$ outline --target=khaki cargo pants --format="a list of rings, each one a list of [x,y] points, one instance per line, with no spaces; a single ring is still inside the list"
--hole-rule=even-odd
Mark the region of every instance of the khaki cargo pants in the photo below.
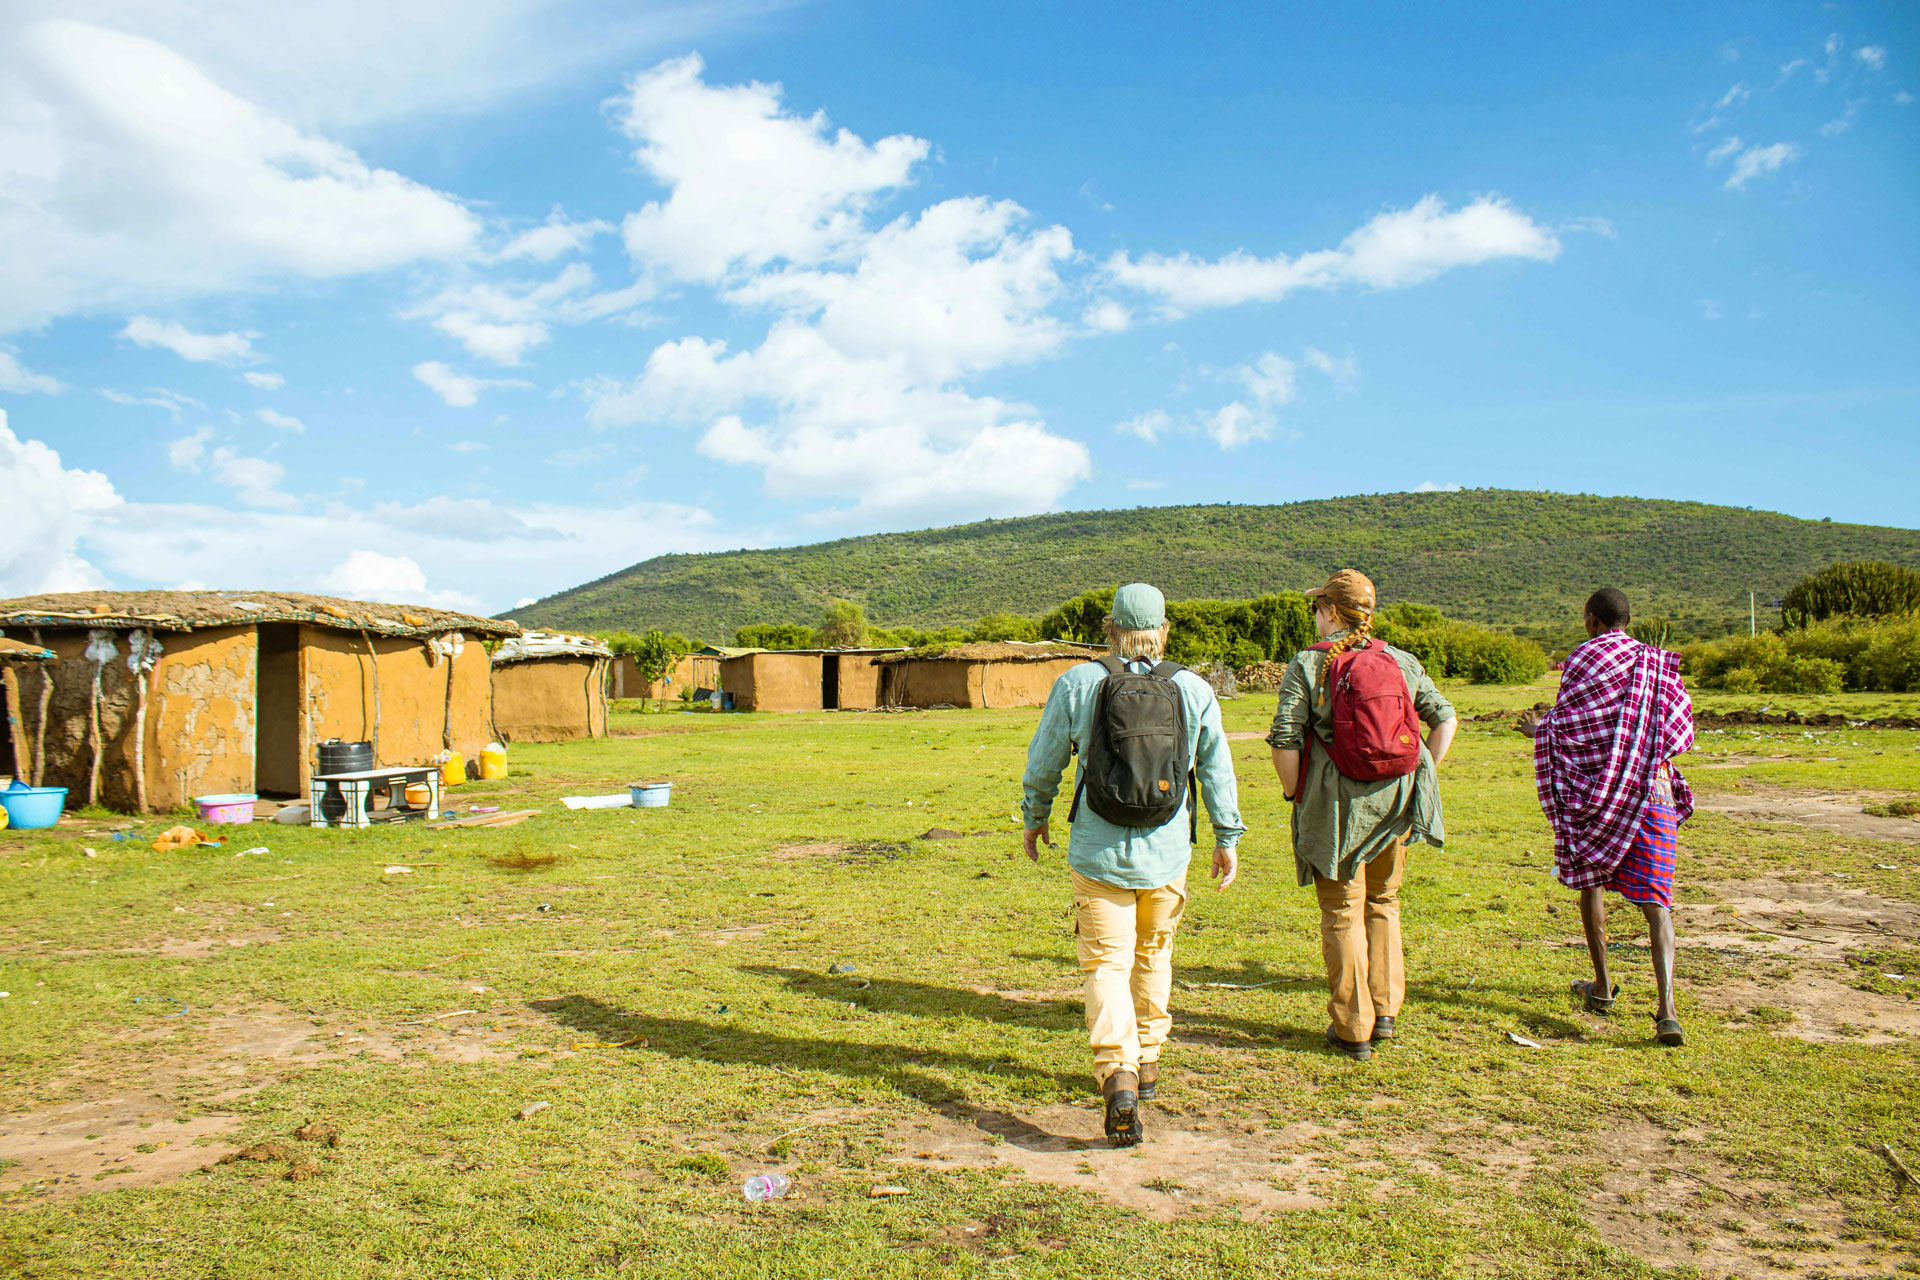
[[[1321,937],[1329,984],[1329,1013],[1335,1034],[1352,1043],[1369,1041],[1376,1017],[1397,1017],[1404,997],[1405,977],[1399,897],[1409,844],[1404,837],[1376,854],[1347,881],[1330,880],[1315,874],[1315,886],[1321,913]]]
[[[1174,937],[1187,900],[1186,879],[1152,890],[1123,889],[1097,882],[1076,872],[1072,876],[1079,965],[1083,975],[1086,1024],[1095,1058],[1095,1078],[1101,1085],[1116,1070],[1137,1071],[1141,1063],[1156,1062],[1172,1027],[1168,1006]]]

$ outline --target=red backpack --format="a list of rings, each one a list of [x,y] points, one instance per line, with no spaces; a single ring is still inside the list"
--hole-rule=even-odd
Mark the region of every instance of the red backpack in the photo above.
[[[1403,672],[1383,642],[1375,640],[1329,657],[1323,676],[1323,689],[1330,690],[1333,740],[1326,745],[1337,771],[1355,781],[1376,781],[1412,774],[1418,766],[1421,746],[1421,728]],[[1302,758],[1302,772],[1317,733],[1309,732]],[[1312,650],[1329,651],[1335,642],[1325,641],[1311,646]]]

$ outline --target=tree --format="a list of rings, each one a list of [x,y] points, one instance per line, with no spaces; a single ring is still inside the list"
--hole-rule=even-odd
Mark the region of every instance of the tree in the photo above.
[[[632,656],[646,685],[651,686],[665,679],[685,653],[685,641],[676,635],[671,636],[657,629],[650,629],[634,646]],[[679,647],[673,642],[677,639],[681,641]]]
[[[773,650],[809,649],[819,647],[818,635],[813,628],[798,624],[753,624],[739,628],[736,634],[736,643],[739,647]]]
[[[1810,623],[1837,616],[1869,618],[1907,616],[1920,611],[1920,572],[1882,561],[1856,561],[1833,564],[1794,586],[1781,601],[1783,625],[1792,628],[1804,628]]]
[[[865,645],[869,628],[864,610],[859,604],[845,599],[834,599],[829,602],[818,633],[821,646],[828,648],[858,648]]]

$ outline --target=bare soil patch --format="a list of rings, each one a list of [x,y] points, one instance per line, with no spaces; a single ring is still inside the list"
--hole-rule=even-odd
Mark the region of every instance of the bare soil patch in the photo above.
[[[1087,1191],[1156,1219],[1168,1220],[1189,1212],[1213,1213],[1226,1206],[1250,1221],[1276,1213],[1321,1208],[1328,1202],[1311,1188],[1321,1178],[1332,1177],[1303,1145],[1305,1135],[1263,1134],[1181,1127],[1149,1103],[1143,1111],[1149,1137],[1142,1147],[1115,1150],[1105,1143],[1100,1106],[1091,1102],[1085,1106],[1049,1105],[1021,1116],[964,1106],[896,1130],[892,1137],[900,1163],[932,1169],[1004,1168],[1045,1184]]]
[[[1892,1043],[1920,1035],[1920,1001],[1894,998],[1860,987],[1860,973],[1846,962],[1851,954],[1910,944],[1920,935],[1920,904],[1883,897],[1830,878],[1806,881],[1767,878],[1705,885],[1719,896],[1715,903],[1675,904],[1678,946],[1740,953],[1776,962],[1765,972],[1690,984],[1690,994],[1703,1005],[1741,1022],[1768,1026],[1774,1033],[1817,1042]]]
[[[128,1033],[120,1039],[150,1051],[137,1066],[119,1066],[105,1082],[83,1062],[74,1064],[70,1076],[87,1080],[81,1091],[94,1094],[0,1117],[0,1203],[27,1204],[115,1188],[164,1184],[204,1167],[233,1150],[228,1136],[240,1127],[240,1117],[220,1109],[266,1086],[258,1069],[264,1064],[303,1067],[360,1056],[391,1060],[418,1052],[444,1062],[476,1062],[505,1055],[501,1044],[513,1031],[468,1029],[461,1022],[500,1020],[466,1017],[421,1025],[362,1028],[318,1025],[309,1017],[272,1007],[188,1015],[186,1019]],[[191,1039],[201,1042],[171,1050],[169,1041]]]
[[[835,857],[857,860],[896,858],[907,846],[903,844],[886,842],[823,841],[790,844],[777,847],[770,852],[776,859],[785,860],[826,857]]]
[[[1696,797],[1697,808],[1750,821],[1791,824],[1858,838],[1920,843],[1920,821],[1910,818],[1880,817],[1863,813],[1864,805],[1902,797],[1888,793],[1807,791],[1767,788]]]
[[[1671,1132],[1643,1118],[1606,1123],[1593,1134],[1594,1154],[1600,1164],[1592,1188],[1582,1195],[1588,1217],[1603,1240],[1656,1267],[1692,1266],[1708,1277],[1883,1275],[1883,1266],[1864,1242],[1844,1240],[1842,1210],[1830,1201],[1800,1198],[1789,1186],[1745,1180],[1699,1145],[1699,1133]]]

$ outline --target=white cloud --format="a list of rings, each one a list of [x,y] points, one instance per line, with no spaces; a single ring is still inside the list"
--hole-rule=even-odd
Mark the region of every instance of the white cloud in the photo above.
[[[1109,333],[1121,332],[1129,328],[1132,322],[1132,315],[1126,307],[1109,299],[1103,299],[1087,307],[1082,314],[1082,324],[1088,329],[1096,332]]]
[[[1778,143],[1768,146],[1752,146],[1743,151],[1734,162],[1733,170],[1724,185],[1725,189],[1741,189],[1754,178],[1772,174],[1803,155],[1803,150],[1799,145],[1791,143]]]
[[[869,145],[846,130],[832,131],[823,112],[804,118],[784,113],[778,85],[711,86],[701,80],[702,59],[694,54],[661,64],[635,77],[618,103],[620,125],[636,141],[635,162],[672,193],[628,215],[621,229],[635,263],[677,279],[719,282],[736,268],[756,269],[779,260],[804,267],[824,260],[863,236],[863,215],[879,194],[905,185],[930,148],[924,140],[898,134]]]
[[[1430,481],[1425,481],[1415,487],[1411,492],[1422,493],[1449,493],[1462,491],[1462,485],[1455,483],[1443,484]]]
[[[267,459],[243,456],[229,446],[213,449],[209,459],[213,474],[218,481],[233,489],[239,499],[251,506],[290,511],[299,509],[299,500],[281,491],[279,486],[286,474],[284,466]]]
[[[1115,429],[1118,433],[1140,439],[1150,444],[1157,444],[1161,438],[1175,429],[1176,425],[1172,417],[1165,410],[1155,409],[1138,415],[1116,425]]]
[[[1175,311],[1281,299],[1300,289],[1332,289],[1346,284],[1384,290],[1426,282],[1453,268],[1508,258],[1553,261],[1561,250],[1558,238],[1498,197],[1484,197],[1450,212],[1438,196],[1427,196],[1408,209],[1382,212],[1347,237],[1337,249],[1263,259],[1240,250],[1211,262],[1184,253],[1171,257],[1151,253],[1137,260],[1122,252],[1107,262],[1107,270],[1118,283],[1160,297]]]
[[[1706,164],[1711,167],[1723,162],[1739,152],[1744,144],[1739,136],[1729,136],[1707,153]]]
[[[414,377],[433,391],[450,407],[470,408],[477,403],[480,393],[490,388],[527,388],[533,384],[518,379],[487,379],[458,374],[442,362],[430,361],[417,364],[411,370]]]
[[[270,408],[263,407],[255,412],[259,421],[275,428],[301,434],[305,434],[306,426],[300,419],[291,415],[284,414]]]
[[[1829,81],[1836,67],[1841,41],[1837,34],[1830,34],[1822,46],[1827,60],[1824,66],[1816,67],[1813,72],[1816,82],[1823,85]]]
[[[213,433],[211,428],[201,427],[189,435],[170,442],[167,446],[167,455],[171,466],[177,470],[196,473],[201,469],[200,464]]]
[[[596,236],[615,231],[613,224],[597,219],[576,221],[569,220],[561,209],[555,207],[545,224],[520,232],[493,256],[498,261],[525,259],[545,264],[567,254],[584,251]]]
[[[8,512],[7,538],[0,539],[0,596],[44,591],[177,584],[187,575],[211,590],[259,586],[261,565],[272,565],[276,581],[291,588],[318,590],[342,568],[342,547],[371,549],[421,565],[431,585],[428,602],[457,597],[487,612],[526,595],[543,596],[669,551],[701,552],[765,543],[736,529],[721,530],[710,512],[691,505],[625,500],[605,506],[500,503],[440,497],[413,504],[385,503],[358,507],[339,503],[298,511],[279,501],[258,505],[185,501],[124,502],[102,474],[62,467],[58,455],[40,441],[14,439],[0,411],[0,509]],[[235,461],[228,461],[225,480],[215,467],[220,451],[206,452],[214,433],[206,429],[180,448],[182,461],[207,466],[219,483],[232,483]]]
[[[99,391],[102,397],[113,403],[125,406],[137,406],[142,405],[160,408],[167,412],[175,423],[180,422],[187,410],[205,407],[199,400],[165,388],[148,388],[146,395],[134,395],[104,388]]]
[[[1723,313],[1721,305],[1718,301],[1710,299],[1700,299],[1696,304],[1702,318],[1711,321],[1722,319]]]
[[[6,512],[6,536],[0,539],[0,596],[92,589],[106,585],[106,576],[80,554],[80,543],[92,521],[122,502],[110,481],[101,473],[63,467],[57,452],[38,440],[21,441],[9,428],[6,411],[0,409],[0,509]]]
[[[320,577],[318,584],[325,592],[349,598],[397,603],[413,603],[448,608],[473,610],[478,607],[473,598],[459,593],[429,592],[425,571],[411,557],[390,555],[360,548],[352,552],[336,566]]]
[[[174,322],[163,322],[144,316],[134,316],[117,336],[143,347],[158,347],[171,351],[185,360],[200,363],[236,364],[254,359],[251,339],[259,334],[234,332],[219,334],[201,334]]]
[[[1915,100],[1914,95],[1904,90],[1895,92],[1893,100],[1896,104],[1904,106],[1912,104]]]
[[[34,373],[21,365],[15,353],[10,348],[0,347],[0,391],[15,394],[57,394],[64,389],[64,385],[52,377]]]
[[[1823,124],[1818,131],[1825,137],[1837,136],[1849,130],[1852,126],[1860,108],[1866,101],[1865,97],[1846,101],[1842,115]]]
[[[0,333],[79,311],[134,306],[294,277],[321,278],[385,270],[414,260],[462,255],[474,243],[480,224],[459,202],[395,173],[367,166],[351,149],[299,128],[217,85],[189,60],[160,42],[62,18],[0,31],[0,280]]]
[[[1571,218],[1560,227],[1562,231],[1576,233],[1591,233],[1610,240],[1618,240],[1618,234],[1611,220],[1603,216],[1592,215]]]
[[[481,282],[449,288],[407,314],[412,317],[435,315],[434,327],[459,340],[473,355],[507,366],[520,365],[527,350],[545,344],[550,336],[549,322],[580,323],[624,312],[653,295],[651,282],[642,281],[624,290],[595,292],[595,276],[587,264],[575,262],[547,281]]]
[[[1353,356],[1335,357],[1310,346],[1303,355],[1303,361],[1332,380],[1337,393],[1346,394],[1354,388],[1358,378],[1357,364]]]
[[[1802,67],[1807,66],[1807,60],[1803,58],[1797,58],[1791,60],[1780,67],[1778,77],[1771,88],[1777,89],[1787,82]]]
[[[461,440],[448,445],[449,450],[458,453],[469,454],[488,450],[488,446],[480,442],[469,440]]]
[[[1715,105],[1715,110],[1720,111],[1744,104],[1751,95],[1751,90],[1742,83],[1735,83]]]
[[[1887,50],[1882,46],[1864,46],[1855,50],[1854,56],[1858,61],[1871,70],[1878,71],[1884,69],[1887,59]]]
[[[265,391],[279,390],[285,383],[284,375],[275,373],[248,371],[240,375],[244,381],[254,388]]]

